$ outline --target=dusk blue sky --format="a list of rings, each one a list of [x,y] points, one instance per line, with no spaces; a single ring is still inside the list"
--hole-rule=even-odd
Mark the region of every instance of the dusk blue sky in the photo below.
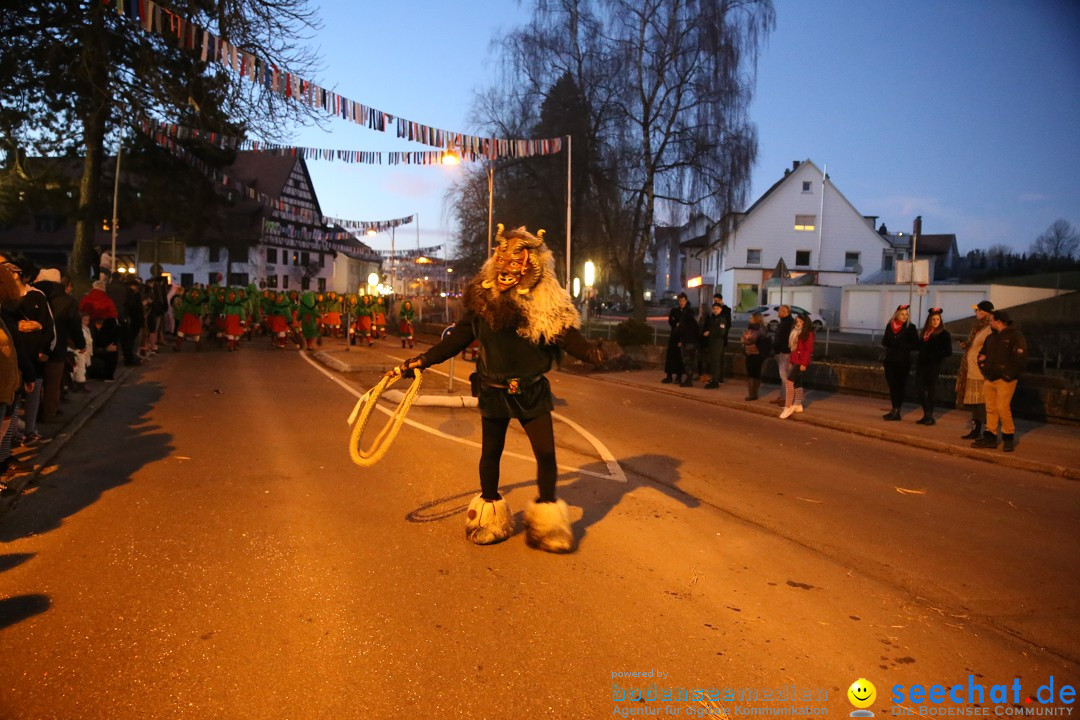
[[[777,24],[760,57],[751,119],[759,130],[759,154],[748,205],[777,180],[794,159],[812,159],[862,214],[878,216],[892,230],[910,230],[914,216],[922,214],[924,233],[956,233],[961,251],[1002,243],[1022,251],[1059,216],[1080,227],[1080,51],[1080,4],[1071,0],[943,0],[777,0]],[[471,0],[467,2],[355,3],[344,0],[325,0],[319,11],[325,27],[316,36],[325,63],[322,75],[312,79],[346,97],[433,127],[473,132],[466,122],[474,95],[494,71],[490,39],[527,19],[532,5],[503,0]],[[442,167],[396,167],[308,162],[324,214],[354,220],[382,220],[418,213],[421,245],[442,244],[453,232],[453,221],[444,204],[444,191],[458,170]],[[293,142],[306,146],[364,150],[424,150],[429,148],[329,118],[325,129],[298,129]],[[397,243],[417,244],[416,227],[398,228]],[[369,240],[376,248],[390,248],[388,235]]]

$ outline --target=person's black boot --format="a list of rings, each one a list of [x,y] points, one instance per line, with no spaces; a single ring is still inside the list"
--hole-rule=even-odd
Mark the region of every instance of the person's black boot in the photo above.
[[[1010,433],[1008,434],[1002,433],[1003,443],[1003,450],[1006,452],[1013,452],[1015,447],[1014,438],[1014,434]]]
[[[661,381],[662,383],[669,384],[673,382],[673,380],[672,376],[668,373]]]
[[[993,449],[997,447],[998,442],[996,433],[991,433],[987,431],[977,440],[971,444],[971,447],[976,448],[984,448]]]
[[[981,437],[983,425],[981,422],[975,421],[973,424],[972,429],[965,435],[961,436],[961,439],[975,440]]]
[[[899,408],[893,408],[890,412],[883,415],[883,420],[888,421],[897,421],[901,420],[901,414]]]

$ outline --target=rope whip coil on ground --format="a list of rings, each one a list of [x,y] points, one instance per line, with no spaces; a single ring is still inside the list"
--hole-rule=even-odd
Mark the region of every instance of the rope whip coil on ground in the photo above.
[[[365,451],[361,447],[361,439],[368,420],[382,393],[402,377],[398,374],[385,376],[359,400],[347,421],[353,425],[349,443],[350,456],[354,463],[362,467],[371,467],[384,456],[398,433],[406,415],[419,391],[422,379],[421,370],[415,370],[415,377],[390,419],[374,440],[369,450]]]

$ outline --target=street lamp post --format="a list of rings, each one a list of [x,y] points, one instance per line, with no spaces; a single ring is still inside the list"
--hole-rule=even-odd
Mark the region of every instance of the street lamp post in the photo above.
[[[111,231],[111,264],[110,271],[115,272],[118,268],[116,244],[117,240],[118,191],[119,186],[122,146],[118,147],[114,177],[114,190]]]

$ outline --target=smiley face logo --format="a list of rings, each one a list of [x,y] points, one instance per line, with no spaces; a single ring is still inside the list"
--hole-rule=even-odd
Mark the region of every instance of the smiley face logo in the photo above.
[[[852,683],[848,690],[847,694],[849,701],[855,708],[864,709],[870,707],[874,702],[876,698],[876,688],[872,683],[864,678],[860,678]]]

